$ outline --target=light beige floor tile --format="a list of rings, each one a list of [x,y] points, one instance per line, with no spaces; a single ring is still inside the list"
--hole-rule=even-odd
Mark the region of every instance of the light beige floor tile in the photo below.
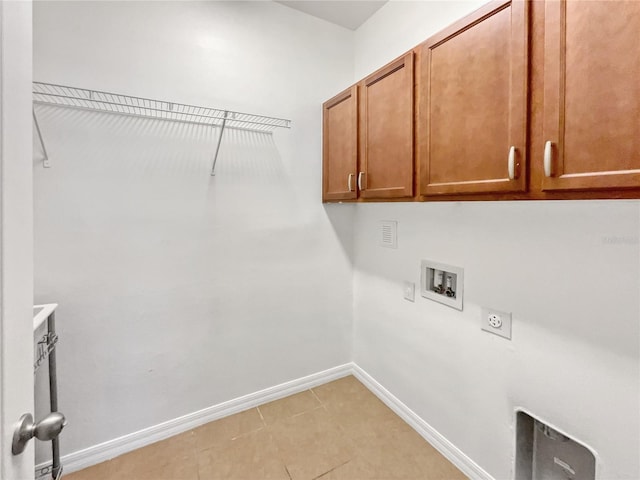
[[[110,473],[115,480],[198,480],[198,475],[195,448],[195,441],[193,432],[187,432],[118,457],[112,461],[112,469]]]
[[[214,421],[195,429],[194,432],[196,446],[198,450],[204,450],[229,441],[237,437],[259,429],[263,428],[264,424],[260,415],[257,409],[255,408]]]
[[[278,422],[268,427],[284,461],[292,480],[311,480],[349,461],[353,456],[354,450],[341,427],[329,414],[323,407]]]
[[[289,476],[279,455],[278,450],[267,431],[263,429],[249,433],[207,450],[198,453],[199,475],[200,480],[289,480]]]
[[[339,403],[347,401],[353,401],[362,396],[368,396],[372,394],[366,387],[353,376],[349,376],[330,382],[312,389],[323,404],[330,403]]]
[[[64,477],[71,480],[312,480],[465,480],[465,476],[416,432],[354,378],[350,376],[260,407],[266,426],[258,410],[254,409],[216,421],[190,432],[165,440],[79,472]]]
[[[115,471],[110,478],[113,480],[198,480],[198,468],[195,453],[191,459],[176,459],[164,465],[143,465],[139,464],[121,469]]]
[[[389,480],[393,478],[390,470],[383,468],[381,469],[379,465],[376,466],[362,457],[356,455],[352,460],[317,478],[317,480]]]
[[[349,413],[355,411],[357,412],[370,411],[375,414],[377,411],[389,409],[380,400],[354,377],[350,376],[324,385],[320,387],[314,388],[314,392],[327,408],[336,412],[345,411]]]
[[[351,467],[352,469],[361,468],[363,465],[367,467],[362,474],[362,478],[368,478],[369,472],[376,472],[372,478],[385,478],[390,480],[409,479],[419,479],[423,477],[421,469],[413,460],[410,454],[406,453],[402,444],[387,432],[383,432],[379,429],[373,427],[367,435],[363,434],[356,439],[357,462]]]
[[[65,480],[111,480],[112,476],[111,474],[112,468],[111,461],[107,461],[77,472],[67,474],[63,471],[63,476]]]
[[[465,480],[468,478],[461,472],[431,445],[412,429],[409,428],[403,432],[397,433],[391,441],[394,445],[396,449],[400,450],[403,457],[409,460],[416,465],[423,477],[432,480]]]
[[[352,439],[356,440],[370,435],[374,432],[379,432],[386,434],[390,431],[398,429],[411,428],[382,402],[372,394],[358,396],[358,399],[337,399],[326,404],[327,410],[348,433]]]
[[[371,435],[358,438],[357,449],[358,455],[366,460],[378,471],[384,471],[388,479],[409,480],[417,479],[440,480],[463,480],[467,478],[416,432],[405,423],[399,424],[389,424],[386,433],[378,425],[371,429]]]
[[[447,460],[443,457],[438,458],[432,458],[427,460],[423,459],[416,460],[421,473],[420,478],[431,480],[468,480],[468,477],[465,475]]]
[[[268,403],[260,406],[259,409],[267,425],[272,424],[280,420],[285,419],[304,412],[320,407],[321,404],[314,394],[309,390],[296,394],[292,395],[288,397]]]

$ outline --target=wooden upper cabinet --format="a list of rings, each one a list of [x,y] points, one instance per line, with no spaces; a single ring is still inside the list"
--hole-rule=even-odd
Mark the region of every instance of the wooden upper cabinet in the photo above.
[[[358,180],[361,198],[392,198],[413,196],[414,160],[413,152],[414,96],[414,67],[413,52],[410,52],[364,79],[360,84],[361,91],[360,106],[360,168]]]
[[[545,3],[544,84],[544,100],[543,141],[545,145],[544,158],[537,159],[544,168],[542,190],[586,190],[640,188],[640,1],[626,1],[549,1]]]
[[[323,104],[323,201],[356,199],[357,195],[356,185],[357,181],[358,115],[358,86],[353,86]]]
[[[419,128],[420,195],[428,195],[515,192],[526,191],[527,133],[528,30],[529,2],[520,1],[500,1],[488,4],[425,42],[422,46],[419,85]]]

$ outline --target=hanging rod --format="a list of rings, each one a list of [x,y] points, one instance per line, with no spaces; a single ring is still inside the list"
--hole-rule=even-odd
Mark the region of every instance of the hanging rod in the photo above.
[[[230,128],[269,133],[278,128],[291,128],[291,120],[265,116],[159,100],[88,89],[41,82],[33,82],[33,104],[42,104],[70,108],[169,121],[220,127],[211,173],[213,176],[224,128]],[[44,166],[49,167],[50,163],[34,110],[34,120],[45,157]]]

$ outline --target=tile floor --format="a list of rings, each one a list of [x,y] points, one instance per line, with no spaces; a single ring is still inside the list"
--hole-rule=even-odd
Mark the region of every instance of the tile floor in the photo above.
[[[66,480],[313,480],[462,480],[467,478],[352,376],[348,377],[227,417],[78,472],[64,476]]]

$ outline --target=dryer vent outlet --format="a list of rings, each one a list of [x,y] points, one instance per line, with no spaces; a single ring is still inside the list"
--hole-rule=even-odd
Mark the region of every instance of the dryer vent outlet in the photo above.
[[[523,411],[517,411],[516,435],[517,439],[516,454],[516,480],[595,480],[595,457],[591,450],[583,444]]]

